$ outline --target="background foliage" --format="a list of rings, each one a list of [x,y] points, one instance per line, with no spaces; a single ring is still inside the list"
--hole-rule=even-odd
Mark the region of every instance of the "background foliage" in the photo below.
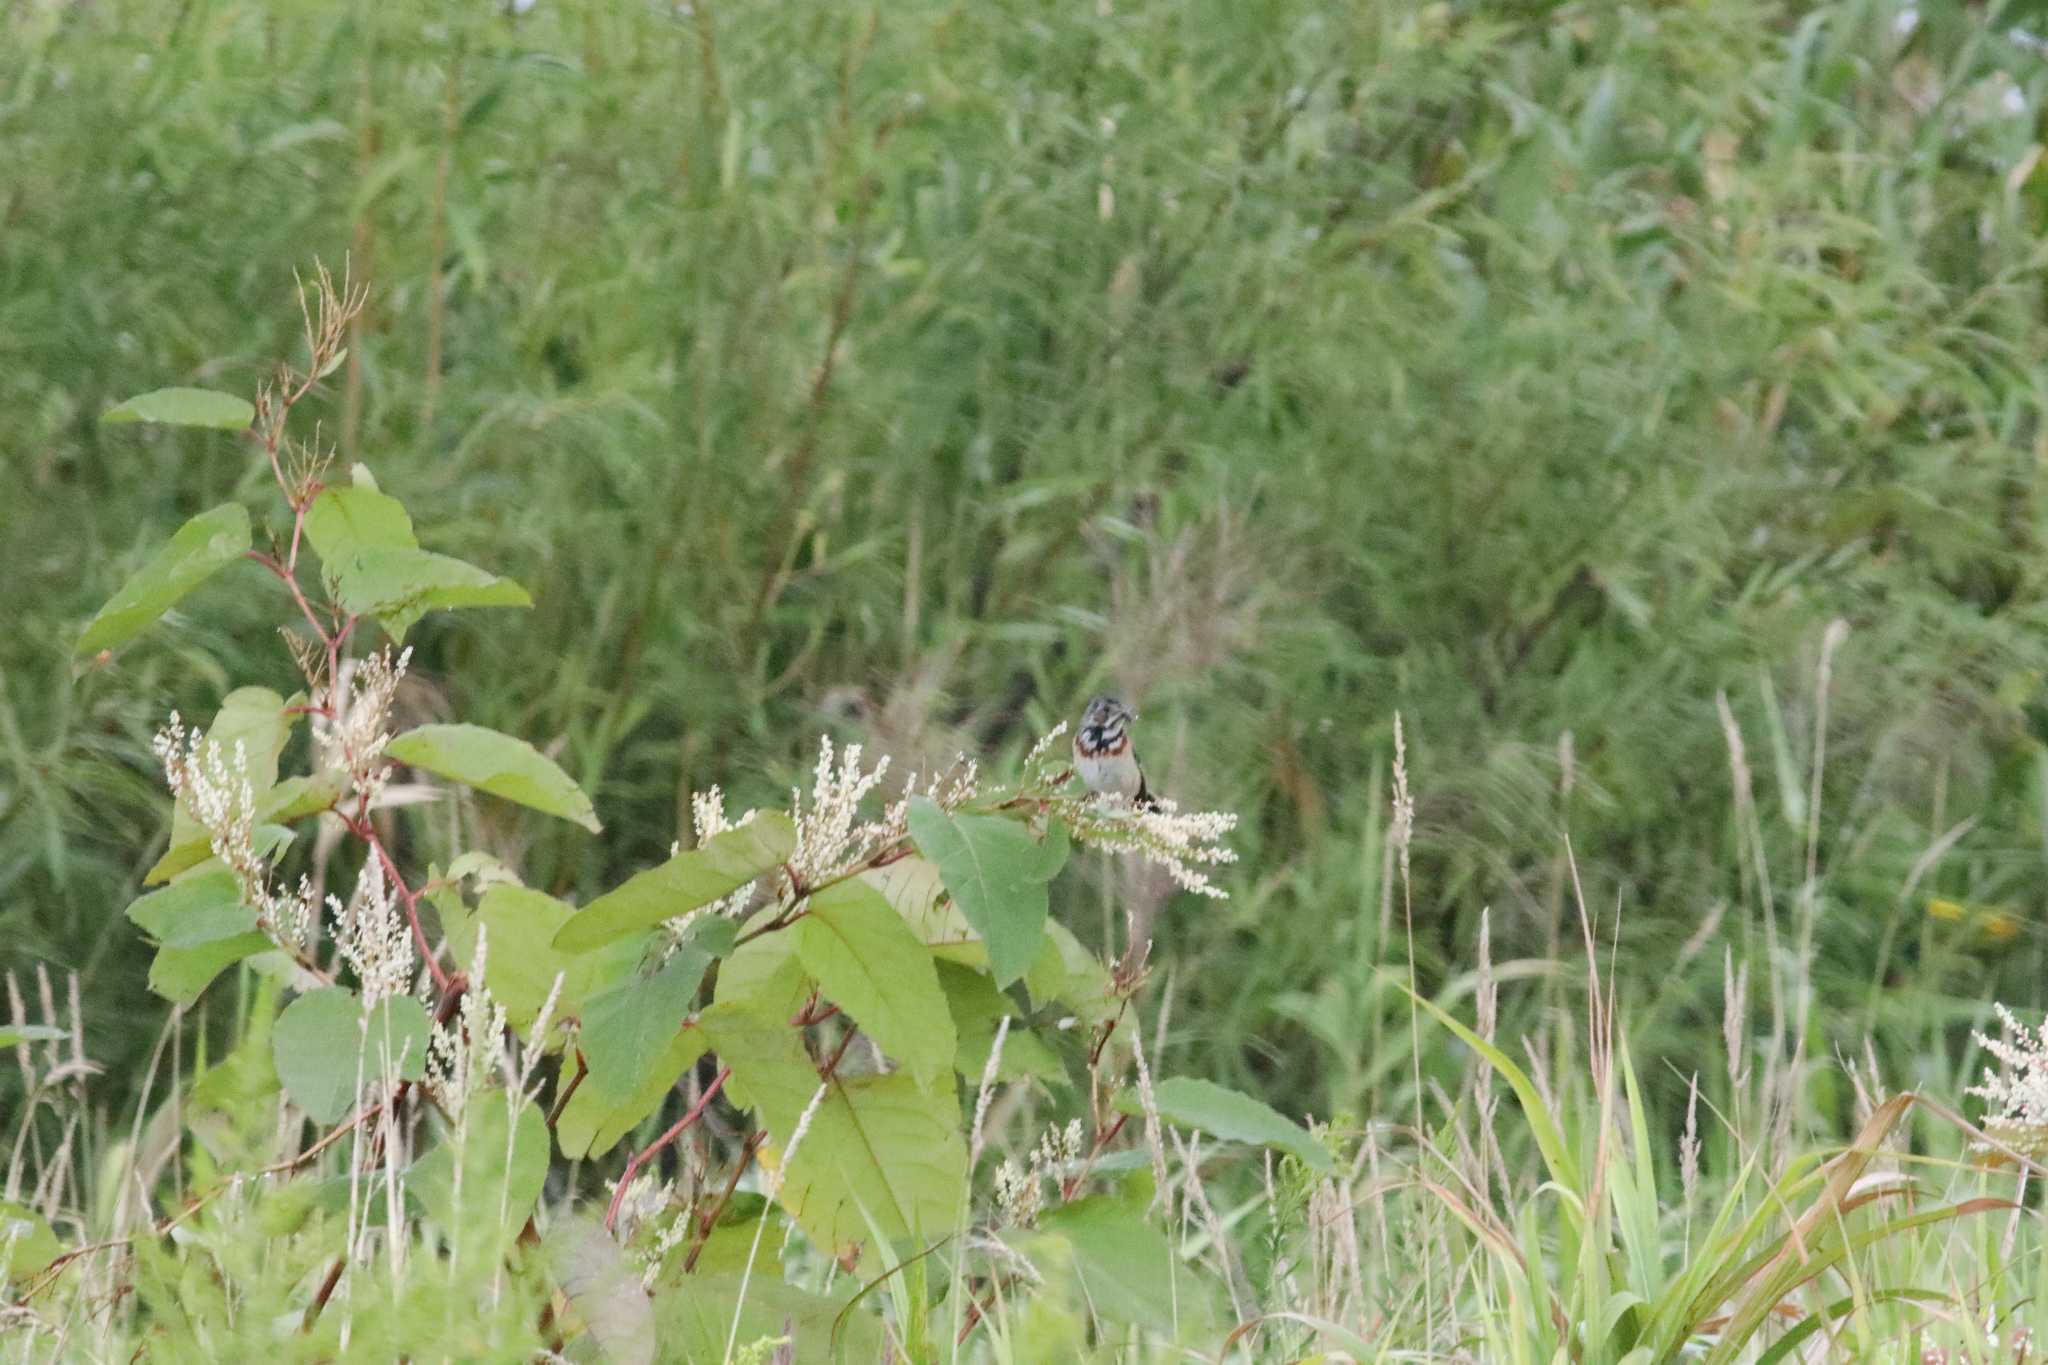
[[[1231,901],[1170,900],[1080,858],[1054,889],[1053,914],[1096,943],[1128,897],[1155,904],[1162,1065],[1257,1091],[1291,1113],[1374,1112],[1407,1092],[1406,1000],[1371,972],[1403,956],[1384,839],[1392,714],[1404,714],[1417,793],[1415,954],[1425,994],[1457,994],[1486,907],[1496,954],[1541,985],[1509,996],[1507,1033],[1547,1037],[1571,990],[1543,963],[1579,953],[1563,839],[1606,926],[1640,1076],[1667,1099],[1719,1028],[1724,948],[1757,966],[1768,1035],[1820,1056],[1874,1045],[1900,1082],[1951,1077],[1984,999],[2040,1003],[2048,766],[2044,766],[2043,293],[2040,52],[2015,8],[1877,3],[976,5],[586,6],[195,4],[24,5],[0,18],[0,562],[12,618],[0,646],[0,966],[77,969],[106,1104],[119,1110],[162,1021],[141,1007],[147,949],[117,916],[169,835],[148,735],[170,703],[204,716],[238,682],[290,689],[289,664],[257,608],[213,597],[104,668],[72,678],[68,648],[95,607],[187,517],[268,478],[226,435],[98,424],[130,393],[184,382],[242,393],[289,344],[291,270],[344,257],[375,292],[347,364],[314,400],[330,436],[411,508],[425,542],[518,579],[536,609],[419,628],[412,719],[463,718],[533,739],[593,795],[607,835],[469,804],[423,814],[418,847],[491,846],[548,891],[583,901],[666,854],[696,790],[724,781],[736,808],[776,801],[827,729],[915,763],[963,749],[999,766],[1105,684],[1135,698],[1155,788],[1244,815]],[[1722,694],[1756,780],[1757,825],[1733,799]],[[1820,1085],[1801,1121],[1837,1131],[1846,1097]]]

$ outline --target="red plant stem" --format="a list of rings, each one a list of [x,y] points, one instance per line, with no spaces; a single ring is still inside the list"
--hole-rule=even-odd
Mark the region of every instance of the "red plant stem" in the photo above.
[[[823,1022],[840,1013],[840,1005],[821,1002],[814,991],[809,1003],[788,1021],[791,1026],[801,1028]]]
[[[359,806],[358,814],[354,817],[335,811],[350,831],[376,853],[384,868],[387,877],[398,892],[404,904],[415,942],[437,985],[445,992],[448,988],[450,979],[427,939],[417,909],[418,894],[408,886],[391,856],[385,848],[366,812]]]
[[[1099,1129],[1082,1169],[1078,1174],[1063,1181],[1061,1189],[1063,1201],[1071,1201],[1089,1177],[1093,1166],[1104,1149],[1121,1131],[1128,1121],[1130,1115],[1119,1115],[1115,1122],[1105,1129]]]
[[[617,1217],[625,1194],[640,1170],[664,1148],[674,1141],[700,1118],[712,1099],[719,1093],[732,1071],[728,1065],[720,1070],[693,1106],[676,1124],[631,1158],[615,1189],[604,1220],[607,1232],[615,1231]]]
[[[963,1345],[969,1336],[985,1315],[984,1304],[980,1301],[972,1301],[969,1305],[964,1323],[956,1339],[956,1347]],[[989,1302],[993,1304],[993,1293]]]
[[[574,1076],[561,1091],[547,1116],[547,1123],[550,1128],[554,1128],[566,1107],[588,1073],[587,1063],[581,1050],[577,1048],[576,1055],[577,1066]]]
[[[700,1217],[697,1230],[684,1263],[684,1273],[693,1271],[716,1225],[736,1191],[737,1185],[768,1135],[765,1130],[757,1130],[745,1139],[740,1155],[718,1200]]]
[[[284,583],[304,616],[328,650],[331,660],[340,640],[322,624],[298,583],[295,574],[273,557],[260,551],[251,550],[246,552],[246,557],[264,566]],[[332,684],[332,674],[330,670],[330,688]]]
[[[302,1318],[301,1332],[310,1332],[336,1289],[346,1264],[347,1256],[338,1256],[331,1266]]]

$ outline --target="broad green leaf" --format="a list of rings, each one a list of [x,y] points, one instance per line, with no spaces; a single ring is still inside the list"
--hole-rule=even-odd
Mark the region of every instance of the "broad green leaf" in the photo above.
[[[236,431],[247,429],[256,415],[252,404],[238,396],[192,387],[168,387],[133,397],[108,410],[100,419],[104,425],[146,423]]]
[[[624,940],[589,953],[566,953],[553,946],[557,933],[575,912],[565,903],[537,890],[501,882],[486,889],[473,919],[485,932],[485,980],[492,994],[505,1008],[512,1026],[527,1029],[561,977],[553,1015],[556,1021],[580,1014],[587,999],[625,981],[640,962],[643,944],[639,939]]]
[[[338,561],[326,561],[335,576],[340,603],[351,613],[376,617],[394,638],[402,640],[412,624],[429,611],[474,607],[529,607],[532,598],[520,584],[457,559],[408,546],[371,545],[343,554]]]
[[[187,948],[257,932],[257,911],[243,903],[239,880],[224,867],[217,866],[179,879],[164,889],[139,898],[127,908],[126,916],[164,947]]]
[[[476,889],[481,890],[496,883],[523,884],[516,871],[495,855],[482,851],[469,851],[459,855],[452,861],[444,875],[451,882],[473,879]]]
[[[1082,1282],[1088,1300],[1098,1314],[1110,1320],[1187,1333],[1209,1316],[1213,1298],[1207,1285],[1188,1268],[1180,1265],[1166,1237],[1124,1199],[1089,1195],[1042,1213],[1037,1235],[1018,1238],[1035,1264],[1051,1240],[1070,1249],[1072,1268]]]
[[[127,642],[222,567],[242,557],[251,547],[251,532],[248,512],[238,504],[223,504],[188,520],[144,567],[131,576],[90,621],[74,647],[75,655],[88,655]]]
[[[1040,953],[1049,904],[1048,883],[1066,860],[1068,845],[1064,826],[1055,824],[1042,845],[1020,821],[1000,817],[949,813],[925,797],[911,803],[908,820],[910,832],[922,852],[937,863],[946,886],[965,918],[987,944],[992,971],[998,986],[1006,986],[1021,977]]]
[[[779,1273],[764,1273],[762,1263],[772,1262],[776,1235],[764,1235],[753,1273],[677,1275],[653,1299],[665,1360],[691,1362],[727,1361],[729,1340],[743,1347],[764,1340],[788,1338],[788,1355],[772,1354],[765,1358],[797,1365],[834,1365],[890,1359],[878,1317],[857,1307],[848,1310],[851,1288],[828,1298],[784,1282]]]
[[[707,1039],[700,1030],[691,1027],[674,1036],[663,1053],[642,1069],[627,1100],[612,1102],[586,1081],[580,1085],[556,1122],[555,1137],[564,1156],[572,1160],[601,1155],[611,1150],[621,1139],[657,1111],[685,1073],[707,1049]]]
[[[767,810],[745,825],[722,833],[696,849],[682,852],[659,866],[645,870],[583,908],[557,936],[556,947],[573,952],[597,947],[724,897],[781,864],[795,849],[795,826],[787,815]]]
[[[738,946],[721,963],[716,981],[715,1000],[719,1003],[786,1018],[795,1014],[817,986],[798,957],[794,935],[787,932],[764,933]],[[743,927],[750,933],[774,918],[779,908],[771,905],[757,912]]]
[[[957,1045],[953,1023],[927,948],[875,889],[852,879],[824,889],[810,897],[808,911],[793,927],[798,957],[826,996],[836,1003],[923,1086],[949,1077]]]
[[[339,800],[343,792],[344,776],[331,772],[312,775],[299,775],[278,782],[259,803],[258,820],[286,824],[326,810]]]
[[[0,1284],[23,1281],[40,1273],[63,1253],[64,1248],[47,1221],[40,1215],[19,1204],[0,1200]]]
[[[870,1241],[870,1222],[889,1238],[931,1244],[952,1230],[967,1172],[958,1104],[950,1088],[934,1094],[903,1073],[829,1081],[779,1189],[778,1201],[823,1250],[839,1257]],[[765,1170],[782,1164],[784,1144],[819,1090],[820,1080],[797,1031],[782,1018],[719,1004],[701,1014],[697,1029],[706,1033],[721,1061],[733,1069],[727,1092],[735,1103],[756,1110],[770,1137],[759,1156]]]
[[[711,959],[704,951],[685,945],[651,978],[634,980],[588,999],[582,1010],[578,1044],[590,1072],[583,1084],[614,1104],[631,1100],[650,1066],[659,1061],[682,1027]]]
[[[1333,1165],[1329,1153],[1309,1132],[1259,1100],[1200,1078],[1176,1077],[1159,1080],[1154,1089],[1160,1117],[1180,1127],[1204,1132],[1215,1138],[1276,1148],[1295,1156],[1317,1170],[1327,1171]],[[1118,1096],[1117,1106],[1127,1113],[1142,1113],[1136,1094],[1127,1091]]]
[[[392,738],[385,753],[394,760],[581,825],[595,833],[601,829],[589,799],[563,769],[524,741],[480,726],[464,724],[437,724],[418,727]]]
[[[1045,943],[1023,980],[1032,1000],[1039,1008],[1055,1002],[1063,1004],[1088,1023],[1099,1024],[1124,1013],[1110,971],[1058,921],[1047,921]]]
[[[151,989],[174,1004],[188,1005],[194,1003],[221,971],[243,959],[270,950],[274,945],[266,935],[253,932],[185,948],[161,947],[152,962],[148,979]]]
[[[488,1091],[472,1097],[461,1125],[445,1130],[436,1146],[412,1165],[406,1179],[425,1212],[453,1239],[465,1246],[498,1249],[502,1241],[514,1235],[532,1213],[545,1184],[551,1151],[544,1117],[534,1105],[522,1103],[514,1120],[508,1113],[508,1097],[504,1092]]]
[[[288,1006],[276,1022],[272,1037],[273,1058],[279,1078],[290,1098],[318,1123],[334,1124],[356,1107],[358,1095],[372,1094],[391,1080],[418,1080],[423,1076],[430,1024],[423,1006],[410,996],[386,997],[365,1014],[357,993],[338,986],[305,994]]]
[[[238,746],[245,764],[241,774],[254,791],[266,794],[258,800],[257,819],[269,822],[278,818],[277,811],[294,803],[305,793],[300,789],[279,797],[277,778],[279,757],[296,722],[296,713],[289,709],[303,701],[303,694],[287,699],[263,687],[241,687],[227,694],[201,744],[202,754],[217,749],[224,763],[231,765]],[[188,801],[181,799],[174,808],[170,846],[146,875],[145,884],[157,884],[211,857],[209,835],[193,816]]]
[[[987,948],[946,890],[938,866],[925,858],[909,856],[860,874],[859,880],[879,892],[917,936],[941,959],[985,971],[988,966]]]
[[[308,509],[304,524],[307,538],[324,563],[339,572],[339,566],[351,553],[370,548],[418,548],[410,517],[398,500],[360,483],[355,485],[325,488]]]
[[[1019,1026],[1017,1008],[985,973],[944,959],[935,963],[939,982],[945,994],[958,1038],[954,1068],[972,1083],[978,1083],[984,1073],[1000,1019],[1007,1016],[1013,1019],[998,1062],[997,1080],[1008,1082],[1032,1076],[1047,1080],[1062,1080],[1066,1072],[1057,1054],[1028,1027]]]
[[[67,1039],[71,1036],[68,1029],[53,1026],[20,1024],[16,1025],[0,1025],[0,1048],[11,1048],[24,1043],[46,1042]]]

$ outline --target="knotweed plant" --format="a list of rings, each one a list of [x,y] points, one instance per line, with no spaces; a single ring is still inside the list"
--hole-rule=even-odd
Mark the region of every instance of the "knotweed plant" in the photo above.
[[[785,806],[730,814],[720,786],[692,798],[690,845],[580,904],[529,885],[498,852],[464,847],[476,801],[505,801],[600,832],[595,806],[575,779],[525,741],[467,724],[408,724],[409,629],[425,612],[527,605],[518,584],[421,547],[404,507],[362,465],[337,478],[330,452],[289,435],[294,411],[341,362],[364,295],[321,274],[305,295],[307,363],[278,370],[246,415],[285,511],[262,549],[239,501],[203,513],[174,538],[172,594],[145,570],[85,632],[80,651],[103,663],[175,598],[229,564],[255,564],[282,590],[302,692],[237,689],[204,730],[174,714],[155,740],[177,811],[170,845],[129,916],[159,943],[151,985],[186,1006],[232,971],[258,1041],[176,1102],[196,1104],[250,1074],[257,1102],[237,1108],[239,1169],[214,1156],[121,1176],[154,1204],[147,1221],[71,1253],[153,1255],[140,1245],[186,1224],[226,1238],[265,1216],[264,1200],[318,1172],[303,1230],[282,1234],[279,1275],[262,1312],[228,1305],[215,1348],[238,1359],[270,1353],[272,1333],[318,1334],[320,1355],[528,1357],[538,1348],[614,1351],[589,1265],[618,1257],[631,1295],[693,1294],[705,1259],[720,1267],[719,1331],[663,1344],[669,1358],[734,1358],[761,1342],[822,1346],[751,1303],[790,1304],[791,1275],[905,1272],[889,1289],[889,1332],[903,1355],[928,1359],[933,1329],[920,1260],[958,1238],[950,1332],[961,1345],[1016,1291],[1051,1292],[1055,1265],[1005,1237],[1044,1237],[1134,1183],[1133,1220],[1171,1204],[1167,1138],[1176,1080],[1154,1076],[1135,1028],[1144,971],[1110,971],[1061,924],[1051,889],[1074,843],[1156,867],[1188,894],[1222,899],[1235,815],[1089,795],[1058,760],[1064,725],[1044,735],[1009,782],[966,755],[902,780],[861,745],[820,739],[809,780]],[[395,1305],[433,1303],[450,1331],[482,1314],[489,1331],[452,1349],[400,1328]],[[407,823],[438,782],[471,789],[452,821]],[[44,1223],[8,1223],[10,1265],[43,1246]],[[1020,1111],[1044,1134],[1019,1156],[1001,1156]],[[1087,1112],[1038,1123],[1043,1098],[1078,1094]],[[1216,1237],[1222,1218],[1196,1186],[1181,1199]],[[601,1224],[543,1197],[607,1199]],[[348,895],[316,895],[336,861],[353,877]],[[35,1267],[39,1293],[65,1277],[61,1254]],[[216,426],[237,400],[208,394],[197,411]],[[297,867],[300,824],[312,822],[311,876]],[[852,1357],[886,1353],[868,1318]],[[559,1236],[573,1245],[533,1257],[520,1244]],[[1175,1142],[1188,1168],[1214,1145]],[[172,1302],[154,1288],[127,1302]]]

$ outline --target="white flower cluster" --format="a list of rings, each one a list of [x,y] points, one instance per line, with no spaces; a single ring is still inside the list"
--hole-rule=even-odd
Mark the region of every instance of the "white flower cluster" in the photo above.
[[[388,886],[380,858],[368,857],[347,906],[331,894],[326,901],[334,919],[334,937],[337,949],[358,976],[365,1011],[387,997],[405,993],[413,975],[415,958],[409,928],[395,891]]]
[[[746,827],[756,818],[758,811],[750,809],[734,821],[726,818],[722,789],[715,786],[692,796],[692,818],[697,848],[728,830]],[[722,899],[692,909],[664,922],[671,935],[670,945],[671,951],[693,923],[703,916],[737,917],[745,913],[753,899],[753,885],[741,887]],[[679,841],[670,848],[672,858],[682,852]]]
[[[797,843],[789,864],[803,886],[816,885],[871,851],[882,834],[882,823],[857,824],[859,803],[879,785],[890,763],[886,756],[872,771],[864,771],[860,764],[862,745],[848,745],[836,765],[830,736],[823,738],[808,806],[800,789],[793,789],[791,811],[797,827]]]
[[[491,1079],[505,1066],[507,1013],[492,997],[485,985],[488,949],[488,931],[480,925],[466,989],[457,1015],[447,1024],[435,1023],[427,1051],[426,1082],[451,1120],[459,1124],[470,1099],[489,1086]],[[543,1022],[550,1010],[542,1010]]]
[[[1995,1109],[1986,1117],[1986,1125],[1996,1136],[2031,1155],[2048,1149],[2048,1020],[2038,1029],[2029,1030],[2005,1005],[1997,1004],[1995,1008],[2007,1037],[1998,1040],[1979,1032],[1974,1035],[1977,1042],[2004,1066],[2003,1074],[1986,1067],[1983,1083],[1965,1091],[1988,1101]]]
[[[348,774],[352,792],[374,803],[389,777],[390,767],[382,756],[391,736],[389,729],[390,709],[398,687],[409,666],[411,648],[395,653],[389,648],[359,660],[344,661],[336,687],[330,688],[325,715],[315,713],[313,731],[323,767]]]
[[[903,838],[907,832],[909,806],[918,797],[928,798],[941,808],[951,811],[978,795],[979,764],[960,753],[949,767],[926,778],[914,772],[906,780],[897,799],[886,808],[881,820],[868,827],[872,846],[878,846]]]
[[[281,945],[296,953],[304,945],[313,921],[314,894],[310,880],[302,875],[296,887],[271,887],[268,865],[255,849],[257,797],[249,776],[246,744],[238,738],[231,751],[187,728],[175,711],[151,742],[173,795],[208,836],[210,850],[237,879],[244,903],[257,911],[259,927]]]
[[[994,1174],[995,1195],[1001,1221],[1008,1225],[1023,1228],[1033,1227],[1043,1206],[1043,1182],[1056,1177],[1061,1168],[1075,1165],[1083,1155],[1085,1137],[1081,1123],[1077,1118],[1063,1128],[1049,1127],[1024,1165],[1013,1159],[1005,1159]]]
[[[1066,820],[1078,842],[1112,851],[1133,853],[1164,868],[1184,890],[1217,899],[1227,898],[1227,892],[1215,885],[1203,868],[1237,861],[1235,852],[1220,841],[1235,828],[1238,817],[1232,812],[1182,812],[1174,801],[1162,798],[1154,809],[1142,809],[1120,799],[1068,797],[1053,802],[1053,809]]]

